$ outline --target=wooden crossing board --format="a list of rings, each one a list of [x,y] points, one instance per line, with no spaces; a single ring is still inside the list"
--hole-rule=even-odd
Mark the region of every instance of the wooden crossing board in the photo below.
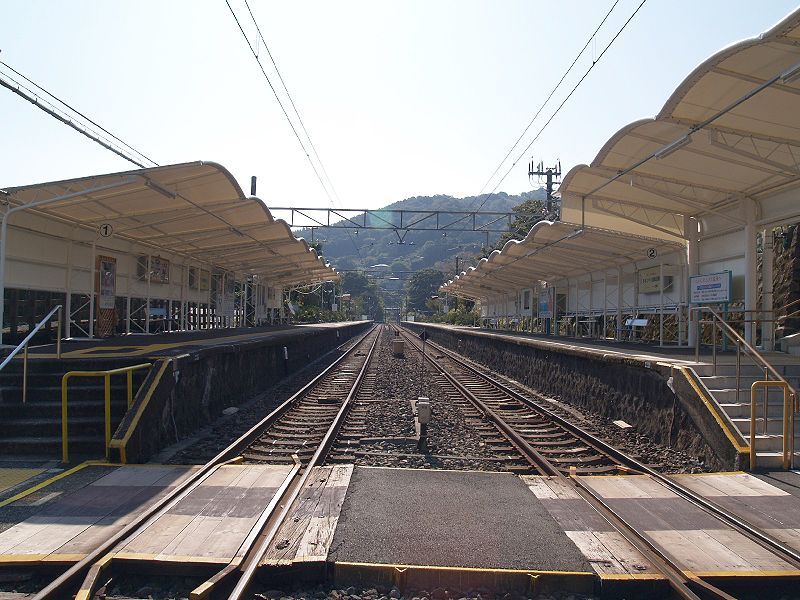
[[[529,476],[520,477],[557,522],[564,530],[566,536],[574,543],[589,562],[595,572],[602,576],[613,576],[617,578],[651,578],[660,576],[639,551],[610,526],[571,486],[553,477]]]
[[[353,464],[321,467],[316,467],[269,548],[261,564],[266,565],[287,565],[299,562],[325,561],[330,547],[353,470]]]
[[[685,571],[700,576],[754,576],[758,577],[799,576],[800,572],[790,564],[772,554],[745,536],[710,516],[697,506],[666,489],[647,475],[607,477],[579,477],[581,481],[606,500],[613,510],[629,524],[641,532]],[[785,498],[784,493],[755,478],[742,474],[716,474],[714,475],[681,476],[680,481],[702,493],[716,496],[710,499],[722,504],[721,499],[737,497],[728,494],[745,494],[732,503],[747,508],[746,516],[750,515],[751,507],[746,503],[769,499],[773,500]],[[795,503],[793,521],[800,519],[799,505]]]
[[[42,504],[42,509],[29,518],[0,533],[0,564],[11,564],[45,562],[62,563],[76,562],[129,523],[140,513],[177,485],[197,467],[183,466],[109,466],[110,473],[89,484],[53,497],[51,501]],[[20,504],[27,501],[21,498]]]
[[[292,465],[225,465],[215,470],[210,476],[129,542],[114,555],[114,559],[218,564],[223,565],[242,556],[241,544],[292,469]]]
[[[688,487],[769,534],[790,547],[800,551],[800,498],[747,473],[729,473],[725,474],[681,475],[672,476],[680,483]]]

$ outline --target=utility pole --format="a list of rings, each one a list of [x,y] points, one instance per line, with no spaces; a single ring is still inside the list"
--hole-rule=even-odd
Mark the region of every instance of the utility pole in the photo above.
[[[532,160],[529,164],[529,178],[538,177],[541,183],[541,177],[545,177],[546,187],[546,210],[548,217],[552,211],[553,195],[552,197],[554,185],[559,184],[561,175],[561,165],[559,160],[556,166],[545,168],[542,160],[536,165],[535,170]]]

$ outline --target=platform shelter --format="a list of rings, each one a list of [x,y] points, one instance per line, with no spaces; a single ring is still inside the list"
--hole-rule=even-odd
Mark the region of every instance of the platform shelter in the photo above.
[[[567,173],[560,188],[561,206],[559,223],[538,223],[523,241],[511,242],[446,284],[442,291],[480,300],[485,322],[538,328],[539,316],[553,311],[561,332],[618,338],[657,322],[658,341],[693,345],[697,329],[692,307],[707,305],[732,316],[747,340],[769,350],[775,345],[774,328],[779,316],[800,309],[773,295],[773,250],[776,244],[790,245],[800,213],[800,10],[796,10],[763,35],[728,46],[699,65],[676,89],[655,118],[636,121],[622,128],[606,142],[590,165],[577,165]]]
[[[296,238],[286,223],[275,219],[261,199],[246,196],[230,172],[218,163],[195,162],[9,188],[0,191],[4,207],[0,237],[0,286],[3,296],[1,343],[17,342],[56,305],[64,306],[64,337],[91,338],[120,334],[263,325],[285,319],[283,293],[287,287],[337,279],[337,273],[304,240]]]

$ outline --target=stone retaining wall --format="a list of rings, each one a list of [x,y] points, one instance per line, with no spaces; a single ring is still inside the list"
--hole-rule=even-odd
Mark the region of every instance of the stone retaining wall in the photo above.
[[[353,337],[368,330],[372,322],[363,322],[334,327],[304,327],[275,332],[271,337],[200,349],[177,357],[160,359],[151,369],[134,402],[111,440],[112,459],[130,463],[143,462],[164,447],[189,435],[218,417],[223,409],[242,403],[275,384],[287,374],[298,370]],[[284,364],[284,346],[288,352],[288,365]]]
[[[581,408],[586,408],[611,420],[621,419],[635,426],[654,441],[668,447],[674,447],[693,454],[715,469],[739,469],[739,453],[729,441],[682,374],[676,370],[668,386],[669,367],[577,348],[556,349],[543,342],[524,337],[500,336],[484,331],[443,327],[429,324],[405,323],[409,328],[416,331],[427,330],[432,340],[544,394]]]

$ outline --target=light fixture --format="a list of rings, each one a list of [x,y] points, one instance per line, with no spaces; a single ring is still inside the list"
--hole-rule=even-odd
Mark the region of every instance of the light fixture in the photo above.
[[[178,196],[175,192],[171,191],[157,183],[149,179],[145,179],[145,185],[149,188],[169,198],[174,199]]]
[[[780,78],[783,83],[790,83],[796,81],[800,76],[800,63],[798,63],[781,73]]]
[[[690,134],[686,134],[654,152],[653,156],[657,159],[665,158],[691,142]]]

